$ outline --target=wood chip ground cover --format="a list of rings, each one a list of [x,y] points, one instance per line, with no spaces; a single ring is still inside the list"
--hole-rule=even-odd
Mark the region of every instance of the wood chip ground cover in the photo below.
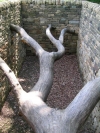
[[[54,63],[54,80],[52,88],[47,100],[47,104],[51,107],[61,109],[65,108],[72,100],[76,95],[82,87],[82,81],[79,70],[77,59],[76,55],[64,55],[63,58],[62,58]],[[0,113],[0,133],[33,133],[32,129],[31,128],[19,114],[18,110],[18,106],[16,101],[15,96],[12,91],[11,91]],[[22,86],[27,92],[34,86],[37,81],[39,77],[39,62],[37,57],[35,56],[27,56],[25,60],[22,67],[18,78]],[[94,133],[88,128],[84,129],[83,129],[78,133]]]

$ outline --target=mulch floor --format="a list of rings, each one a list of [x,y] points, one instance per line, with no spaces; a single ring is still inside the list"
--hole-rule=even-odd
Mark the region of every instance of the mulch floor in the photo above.
[[[52,88],[47,100],[47,104],[51,107],[61,109],[65,108],[69,104],[79,91],[82,87],[82,80],[80,74],[76,55],[64,55],[62,58],[54,63],[54,80]],[[33,133],[32,129],[18,113],[18,106],[16,101],[15,96],[12,91],[11,91],[4,105],[0,114],[0,133]],[[35,84],[37,81],[39,77],[39,62],[37,57],[35,56],[27,56],[24,62],[22,67],[18,78],[20,83],[24,89],[25,90],[28,92]],[[79,133],[94,133],[91,131],[86,129],[82,129]]]

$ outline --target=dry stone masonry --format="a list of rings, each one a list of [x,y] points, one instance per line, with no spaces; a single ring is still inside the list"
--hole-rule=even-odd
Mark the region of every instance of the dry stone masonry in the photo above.
[[[18,24],[16,25],[21,25],[21,2],[17,1],[18,2],[12,1],[14,2],[10,2],[6,1],[8,2],[0,2],[0,55],[8,64],[15,73],[17,75],[18,72],[20,68],[24,58],[25,54],[25,50],[24,45],[22,45],[19,37],[18,34],[12,33],[10,29],[10,24],[13,23]],[[1,82],[0,83],[0,108],[1,108],[10,90],[10,87],[8,86],[8,82],[5,75],[0,70],[0,81],[3,81]]]
[[[93,79],[98,76],[100,76],[100,5],[84,1],[86,2],[82,2],[82,9],[81,13],[80,26],[78,42],[77,49],[78,56],[80,69],[81,71],[84,83],[85,84],[89,81]],[[99,133],[100,131],[100,104],[99,102],[93,111],[92,114],[92,125],[95,130],[95,133]]]
[[[76,53],[76,46],[77,48],[77,53],[79,62],[80,70],[81,71],[84,83],[85,84],[90,80],[96,78],[94,77],[100,76],[100,5],[85,1],[77,0],[21,0],[8,0],[4,2],[0,2],[0,24],[1,22],[0,29],[0,55],[10,66],[16,74],[19,72],[21,65],[26,54],[31,56],[34,52],[34,50],[29,47],[24,45],[21,43],[19,35],[13,32],[11,32],[10,28],[10,24],[14,24],[21,25],[28,33],[31,36],[46,50],[48,51],[52,51],[56,50],[47,37],[46,38],[45,31],[46,29],[48,24],[52,24],[54,28],[54,30],[52,30],[52,34],[57,38],[58,38],[61,29],[67,27],[75,31],[75,34],[66,34],[65,37],[64,45],[66,49],[66,53],[69,54]],[[0,82],[0,108],[2,107],[10,89],[10,87],[8,87],[8,82],[4,74],[0,71],[0,78],[2,82]],[[91,120],[95,133],[100,133],[100,103],[98,103],[96,107],[93,111],[91,115],[92,120]]]
[[[28,33],[36,40],[41,44],[44,49],[50,51],[55,50],[54,46],[52,44],[45,34],[46,30],[48,24],[53,24],[51,25],[57,28],[54,30],[52,30],[52,34],[57,38],[58,38],[61,30],[62,29],[66,27],[68,27],[73,30],[75,30],[75,35],[70,34],[66,34],[64,45],[67,53],[75,53],[76,51],[77,40],[78,36],[77,35],[79,28],[79,23],[81,8],[81,2],[74,2],[76,3],[66,2],[64,0],[64,4],[62,1],[40,1],[34,2],[36,1],[31,2],[27,1],[29,2],[22,1],[22,20],[23,26]],[[30,52],[33,50],[29,48],[31,47],[27,47],[27,53],[30,54]]]

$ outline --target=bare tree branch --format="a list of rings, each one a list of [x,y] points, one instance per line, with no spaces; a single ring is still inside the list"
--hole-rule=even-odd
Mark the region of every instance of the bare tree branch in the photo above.
[[[49,24],[47,29],[46,30],[46,34],[51,41],[57,49],[58,51],[57,52],[53,52],[54,59],[56,60],[60,58],[64,55],[65,51],[65,49],[63,45],[61,44],[60,40],[55,39],[52,35],[50,31],[51,27],[52,28],[51,24]],[[65,36],[64,35],[66,30],[66,28],[63,30],[62,31],[60,36]],[[62,37],[62,42],[63,42],[63,38]],[[60,38],[61,38],[61,37],[60,37]]]
[[[2,58],[0,56],[0,67],[2,71],[3,69],[3,71],[8,78],[12,87],[13,87],[14,91],[14,92],[16,95],[19,100],[20,98],[23,92],[24,94],[25,92],[22,88],[15,75],[13,72]],[[18,102],[19,102],[19,101],[18,100]]]
[[[28,35],[24,29],[20,27],[13,24],[10,25],[11,30],[18,32],[21,36],[23,38],[21,40],[26,43],[30,45],[31,47],[35,49],[37,55],[41,56],[42,52],[44,51],[42,47],[31,37]]]
[[[49,93],[52,85],[53,83],[53,64],[56,56],[56,58],[58,58],[62,57],[63,53],[64,55],[65,50],[63,46],[60,42],[61,41],[57,40],[53,37],[50,32],[51,26],[50,24],[47,30],[48,34],[49,32],[50,34],[48,35],[49,37],[58,49],[58,52],[50,52],[52,53],[47,52],[44,50],[43,49],[37,42],[26,33],[24,29],[18,26],[12,24],[11,26],[11,30],[13,30],[17,32],[21,35],[23,41],[30,45],[31,46],[36,50],[39,55],[40,69],[40,74],[39,79],[35,86],[33,87],[29,93],[35,92],[39,96],[45,101],[46,100]],[[63,36],[66,30],[64,30],[66,29],[62,30],[61,35]]]
[[[97,104],[100,99],[100,77],[95,79],[94,80],[87,83],[77,95],[74,99],[65,110],[65,118],[67,123],[67,119],[70,119],[77,131],[85,122],[86,120],[87,119],[94,108],[96,104]]]
[[[66,33],[75,34],[75,31],[73,30],[71,30],[68,28],[61,29],[63,30],[61,32],[58,40],[54,38],[50,31],[53,27],[52,28],[51,24],[49,24],[47,29],[46,30],[46,34],[51,41],[57,49],[59,51],[55,52],[52,52],[53,55],[55,60],[59,59],[60,58],[64,55],[65,51],[65,49],[63,45],[64,39],[65,32]]]
[[[62,29],[59,37],[59,41],[60,41],[62,45],[64,41],[64,34],[66,33],[67,29],[68,28],[63,28],[65,29]]]
[[[45,101],[46,101],[48,95],[51,89],[53,82],[53,67],[54,59],[53,59],[51,54],[45,51],[44,53],[43,51],[43,53],[39,59],[40,63],[40,74],[39,79],[35,86],[32,88],[30,92],[32,92],[36,91],[37,93],[37,90],[40,94],[41,98]]]

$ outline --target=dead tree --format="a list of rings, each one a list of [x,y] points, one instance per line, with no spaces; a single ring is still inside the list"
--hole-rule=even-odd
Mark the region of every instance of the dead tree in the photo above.
[[[59,51],[55,52],[47,52],[32,38],[26,33],[24,29],[18,26],[12,24],[11,26],[11,30],[15,31],[21,35],[23,41],[28,44],[35,49],[36,53],[37,56],[38,54],[40,65],[40,76],[35,86],[28,93],[24,91],[11,69],[8,66],[2,58],[0,58],[0,67],[4,72],[7,76],[13,88],[14,92],[16,95],[19,106],[20,111],[24,117],[28,122],[36,133],[77,133],[78,130],[84,123],[95,106],[99,100],[100,98],[100,78],[98,78],[94,80],[87,83],[77,95],[74,99],[69,105],[69,106],[64,109],[60,110],[48,107],[45,102],[47,98],[51,88],[53,81],[53,62],[62,57],[65,52],[64,46],[62,45],[65,32],[71,32],[66,28],[62,30],[59,39],[57,40],[53,37],[50,31],[51,27],[51,25],[50,24],[46,30],[46,34],[57,49]]]

